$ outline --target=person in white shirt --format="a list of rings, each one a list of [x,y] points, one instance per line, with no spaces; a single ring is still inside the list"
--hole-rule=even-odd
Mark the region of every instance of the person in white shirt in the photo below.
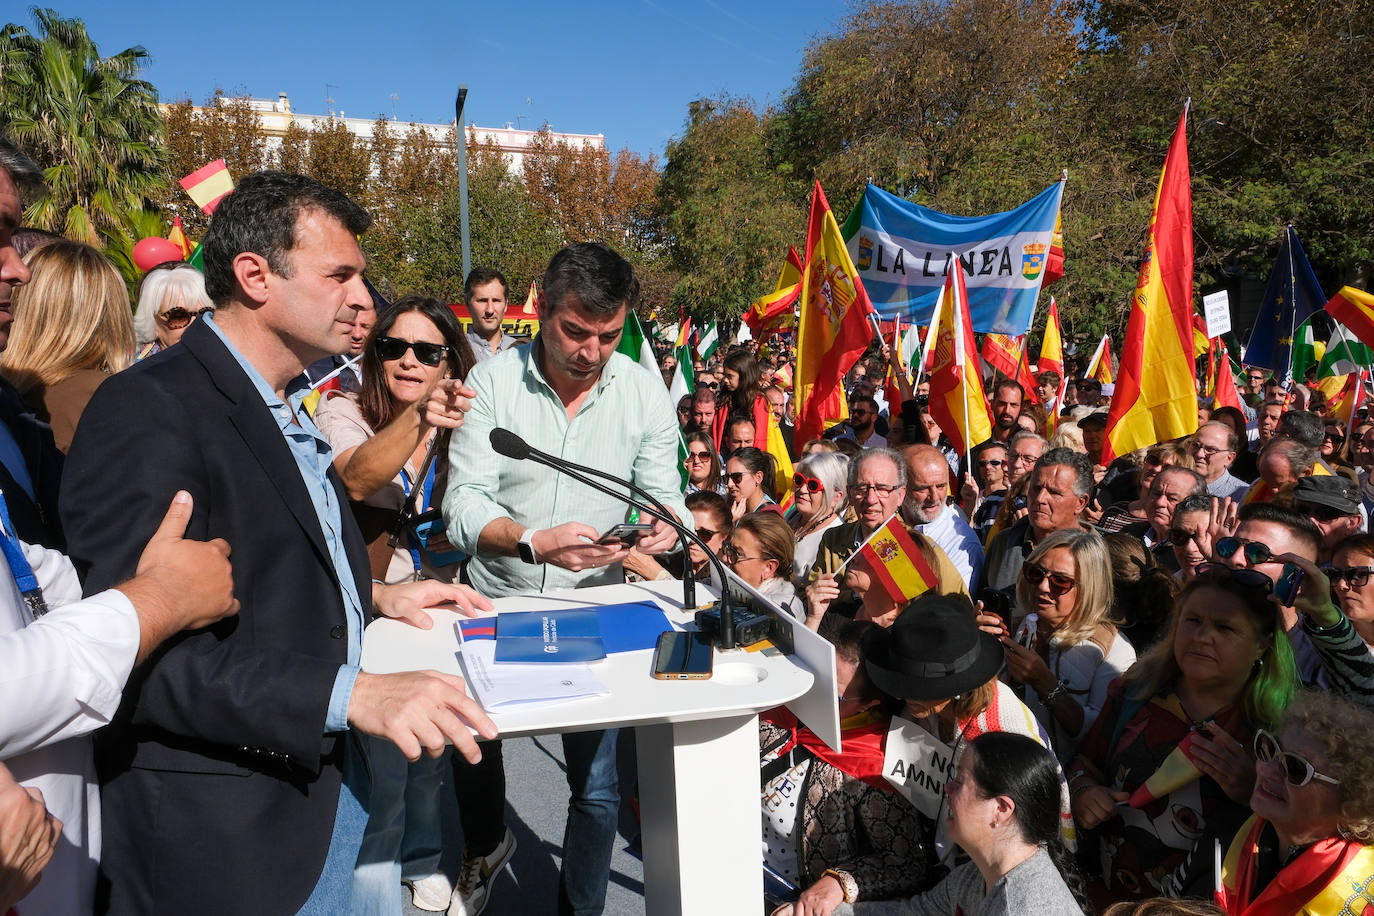
[[[907,494],[901,509],[903,518],[942,549],[963,577],[969,590],[974,589],[981,573],[984,556],[983,547],[976,534],[958,509],[948,503],[950,469],[939,449],[929,445],[912,445],[902,453],[908,476]]]
[[[111,721],[133,667],[169,636],[181,630],[206,626],[236,612],[228,545],[222,539],[204,543],[181,539],[192,511],[191,497],[178,492],[163,522],[143,551],[135,578],[117,587],[81,600],[81,586],[71,562],[60,552],[11,540],[22,552],[23,563],[6,553],[9,582],[0,582],[0,695],[25,700],[0,704],[0,758],[19,784],[39,791],[50,813],[62,822],[62,837],[42,882],[23,899],[23,915],[91,913],[101,842],[99,797],[89,734]],[[36,615],[19,586],[26,565],[33,573],[49,612]],[[12,865],[0,860],[0,872]]]

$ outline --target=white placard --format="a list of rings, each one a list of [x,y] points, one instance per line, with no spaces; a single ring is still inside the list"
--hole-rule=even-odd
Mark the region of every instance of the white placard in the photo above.
[[[943,797],[945,784],[954,771],[954,753],[952,748],[933,736],[921,726],[897,715],[892,720],[886,741],[884,771],[885,778],[923,814],[930,819],[937,818]]]
[[[1208,330],[1208,338],[1216,338],[1231,330],[1231,319],[1229,307],[1229,295],[1225,289],[1203,296],[1204,317]]]

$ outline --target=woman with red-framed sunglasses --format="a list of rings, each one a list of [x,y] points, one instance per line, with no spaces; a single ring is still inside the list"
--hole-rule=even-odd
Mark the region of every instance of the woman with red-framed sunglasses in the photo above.
[[[796,466],[793,478],[793,507],[787,512],[787,520],[792,526],[798,542],[794,556],[795,583],[804,583],[817,554],[821,538],[826,531],[842,522],[847,491],[845,486],[849,461],[846,455],[836,452],[816,452],[803,459]]]

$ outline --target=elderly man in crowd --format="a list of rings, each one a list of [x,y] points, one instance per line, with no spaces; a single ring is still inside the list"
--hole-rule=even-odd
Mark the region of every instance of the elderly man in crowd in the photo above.
[[[1276,437],[1261,452],[1258,463],[1260,479],[1248,490],[1244,499],[1246,503],[1271,501],[1281,489],[1294,485],[1303,477],[1312,475],[1319,456],[1318,450],[1294,439]]]
[[[1345,539],[1361,531],[1364,525],[1360,511],[1359,486],[1342,475],[1302,477],[1293,490],[1293,507],[1299,513],[1309,518],[1321,533],[1317,559],[1319,564],[1326,565],[1330,563],[1336,547]]]
[[[1162,468],[1155,476],[1146,495],[1146,508],[1149,526],[1144,535],[1145,545],[1156,552],[1157,557],[1169,568],[1173,568],[1174,560],[1170,545],[1170,531],[1176,507],[1188,497],[1207,495],[1206,483],[1203,477],[1195,471],[1175,465],[1170,465]]]
[[[931,539],[949,558],[971,591],[979,580],[983,562],[984,551],[978,537],[957,507],[948,502],[950,469],[942,453],[931,445],[912,445],[903,454],[907,475],[907,494],[901,509],[904,520]]]
[[[1229,469],[1236,458],[1240,443],[1232,427],[1225,423],[1210,421],[1201,425],[1193,437],[1191,447],[1197,470],[1207,481],[1206,489],[1209,494],[1221,498],[1240,499],[1249,487],[1247,483],[1231,474]]]
[[[838,586],[839,594],[828,607],[839,613],[852,612],[860,603],[848,587],[836,582],[834,574],[867,538],[897,512],[906,499],[907,489],[906,467],[898,454],[890,449],[871,449],[861,453],[849,464],[848,497],[858,519],[827,529],[821,537],[816,560],[808,575],[808,588],[813,588],[821,578],[827,579],[826,588]]]
[[[1022,430],[1015,433],[1008,442],[1008,484],[1013,485],[1019,482],[1032,471],[1048,447],[1047,440],[1035,433],[1027,430]]]
[[[1044,453],[1032,471],[1027,494],[1027,516],[995,536],[987,546],[983,580],[988,588],[1003,590],[1015,584],[1025,558],[1036,543],[1054,530],[1078,527],[1093,484],[1093,470],[1085,454],[1066,448],[1054,448]]]

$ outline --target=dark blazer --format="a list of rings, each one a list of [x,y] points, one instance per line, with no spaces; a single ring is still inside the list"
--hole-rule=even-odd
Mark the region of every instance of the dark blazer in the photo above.
[[[66,462],[60,503],[71,553],[90,595],[132,576],[142,549],[178,488],[192,493],[195,510],[186,536],[197,539],[224,538],[230,543],[240,614],[210,628],[173,637],[133,673],[114,723],[97,745],[103,795],[103,871],[110,883],[110,913],[294,913],[308,897],[322,870],[334,822],[341,779],[342,735],[323,733],[332,684],[347,652],[344,601],[315,510],[289,447],[256,389],[213,331],[197,321],[180,343],[110,378],[99,388],[83,415]],[[365,613],[370,612],[370,579],[365,548],[336,475],[330,471],[343,515],[345,541]]]
[[[16,440],[35,490],[36,499],[31,500],[4,466],[0,463],[0,489],[3,493],[16,531],[22,540],[58,550],[65,548],[58,512],[58,492],[64,457],[55,445],[53,433],[48,423],[39,417],[8,381],[0,378],[0,422],[4,423]]]

